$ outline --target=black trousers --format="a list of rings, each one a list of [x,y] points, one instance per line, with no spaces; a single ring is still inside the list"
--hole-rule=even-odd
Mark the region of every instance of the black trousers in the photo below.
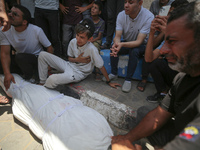
[[[151,64],[150,63],[149,70],[154,81],[157,92],[160,93],[166,90],[167,88],[172,86],[172,82],[174,78],[178,72],[171,69],[168,65],[167,61],[163,59],[158,59],[154,60]]]
[[[21,70],[24,76],[24,79],[28,79],[27,80],[33,77],[34,74],[36,79],[40,78],[39,77],[38,72],[38,56],[32,54],[22,53],[18,53],[20,54],[16,54],[15,59],[15,61]]]
[[[108,18],[107,23],[107,29],[106,42],[107,44],[111,44],[113,37],[114,31],[115,33],[116,20],[118,13],[122,11],[124,8],[124,0],[108,0],[107,3],[107,13],[108,17],[107,20]]]
[[[15,60],[15,55],[12,55],[12,52],[10,52],[10,56],[11,60],[10,65],[10,72],[12,73],[16,73],[22,75],[22,71],[21,70],[17,64]],[[3,69],[1,62],[0,60],[0,74],[4,74]]]
[[[61,56],[62,54],[62,49],[60,37],[60,23],[59,10],[55,10],[41,9],[36,7],[35,10],[34,16],[35,18],[35,24],[43,29],[44,33],[45,33],[49,40],[52,44],[54,48],[54,54],[58,56]]]

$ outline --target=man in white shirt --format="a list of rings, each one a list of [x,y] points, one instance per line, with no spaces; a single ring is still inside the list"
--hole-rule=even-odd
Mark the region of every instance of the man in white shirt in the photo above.
[[[51,44],[45,35],[42,29],[34,25],[30,24],[29,23],[31,19],[31,15],[28,9],[23,6],[19,5],[14,5],[11,10],[8,14],[9,19],[12,26],[11,27],[8,31],[4,32],[0,31],[0,35],[1,57],[1,61],[5,77],[4,80],[4,84],[7,90],[10,86],[11,81],[15,83],[14,77],[12,76],[11,71],[12,71],[10,68],[13,61],[11,58],[11,46],[16,50],[15,61],[17,61],[13,64],[17,64],[23,73],[26,80],[30,80],[36,72],[36,77],[37,75],[37,58],[39,54],[43,49],[43,46],[47,48],[47,51],[52,53],[53,51]]]

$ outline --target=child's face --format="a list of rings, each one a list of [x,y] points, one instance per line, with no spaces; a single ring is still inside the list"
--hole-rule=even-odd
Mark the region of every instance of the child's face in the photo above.
[[[84,46],[88,41],[89,40],[86,33],[85,32],[83,33],[77,33],[76,36],[77,41],[77,45],[80,47]]]
[[[91,9],[91,16],[96,16],[101,14],[101,11],[99,10],[99,6],[95,4],[94,3]]]

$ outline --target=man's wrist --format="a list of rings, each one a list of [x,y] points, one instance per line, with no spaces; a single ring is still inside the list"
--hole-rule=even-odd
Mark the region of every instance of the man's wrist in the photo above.
[[[106,81],[106,84],[108,84],[112,81],[108,80],[110,81]]]

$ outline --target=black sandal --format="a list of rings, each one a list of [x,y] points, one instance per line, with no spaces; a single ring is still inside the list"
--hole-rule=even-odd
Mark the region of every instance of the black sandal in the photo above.
[[[144,92],[145,88],[147,83],[145,82],[140,81],[137,85],[137,87],[136,87],[140,92]],[[141,88],[142,86],[143,90],[139,89],[140,86]]]

